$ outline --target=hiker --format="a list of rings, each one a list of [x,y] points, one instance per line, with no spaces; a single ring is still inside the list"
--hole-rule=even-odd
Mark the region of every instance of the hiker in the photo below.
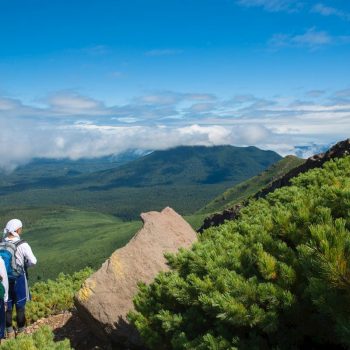
[[[23,226],[21,221],[17,219],[13,219],[8,222],[4,231],[4,238],[2,243],[0,243],[0,249],[4,244],[9,251],[11,246],[14,250],[15,259],[13,259],[13,263],[6,265],[9,282],[9,289],[6,316],[6,327],[7,337],[11,338],[15,336],[15,332],[12,323],[12,315],[13,307],[16,306],[17,334],[24,332],[26,323],[25,312],[25,308],[26,302],[30,300],[30,297],[26,271],[28,267],[35,265],[37,260],[33,253],[31,248],[28,243],[20,238]]]
[[[0,258],[0,282],[1,280],[0,287],[0,342],[1,344],[1,340],[5,338],[5,329],[6,325],[5,310],[5,305],[8,299],[8,278],[5,264],[2,258]]]

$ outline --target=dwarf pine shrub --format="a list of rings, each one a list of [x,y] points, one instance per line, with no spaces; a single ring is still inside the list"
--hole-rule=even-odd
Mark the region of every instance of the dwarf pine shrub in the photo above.
[[[327,162],[322,168],[312,170],[295,178],[291,186],[279,189],[262,199],[251,202],[242,212],[239,220],[229,222],[217,228],[211,228],[204,232],[191,250],[181,250],[177,255],[166,255],[172,271],[160,273],[151,285],[141,284],[134,300],[136,311],[129,315],[130,319],[138,329],[147,345],[154,349],[279,349],[317,348],[323,345],[350,349],[350,157]]]
[[[21,335],[14,339],[10,339],[5,342],[0,346],[1,350],[73,350],[70,345],[69,340],[66,340],[58,342],[54,342],[54,336],[51,330],[48,326],[44,326],[36,332],[31,335]]]
[[[49,280],[46,282],[36,282],[31,289],[32,300],[26,305],[26,315],[28,323],[32,323],[41,318],[57,314],[63,311],[71,309],[74,305],[73,300],[74,294],[80,289],[82,284],[93,272],[91,268],[86,268],[71,275],[59,274],[56,280]]]

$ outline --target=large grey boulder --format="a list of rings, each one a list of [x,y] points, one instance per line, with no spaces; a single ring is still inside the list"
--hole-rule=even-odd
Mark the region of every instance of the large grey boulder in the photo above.
[[[137,291],[137,282],[150,283],[159,272],[168,269],[164,256],[165,252],[176,252],[180,247],[189,248],[197,239],[195,231],[191,227],[183,218],[172,209],[168,207],[161,212],[151,212],[140,214],[144,224],[142,229],[136,234],[126,246],[115,251],[96,273],[87,279],[80,291],[76,295],[75,302],[79,315],[94,332],[98,337],[107,338],[116,343],[133,344],[141,344],[137,331],[128,322],[126,317],[128,312],[133,309],[133,298]]]

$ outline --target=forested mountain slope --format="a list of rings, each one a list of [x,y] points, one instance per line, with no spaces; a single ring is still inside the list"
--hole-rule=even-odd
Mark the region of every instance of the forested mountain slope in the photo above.
[[[84,158],[75,160],[67,159],[55,159],[37,158],[24,165],[19,166],[11,172],[0,169],[0,186],[22,186],[22,188],[36,188],[52,186],[56,186],[73,182],[73,178],[81,175],[113,168],[115,169],[122,165],[141,157],[148,153],[135,150],[131,150],[122,154],[93,158]]]
[[[97,188],[108,188],[128,186],[129,187],[143,187],[165,185],[177,185],[210,184],[223,183],[229,181],[233,183],[237,183],[258,173],[282,158],[277,153],[270,151],[264,151],[254,147],[215,146],[211,147],[199,146],[183,146],[162,151],[156,151],[146,156],[122,166],[115,171],[111,169],[86,176],[86,182],[95,182]]]
[[[198,214],[207,213],[211,213],[229,208],[236,204],[242,202],[258,192],[271,183],[286,174],[292,169],[304,163],[304,160],[294,156],[286,156],[286,157],[277,162],[261,173],[228,189],[222,194],[207,204],[200,210],[199,209]]]
[[[48,177],[36,175],[32,181],[29,176],[25,181],[20,180],[14,180],[0,186],[0,208],[68,206],[86,210],[111,214],[125,220],[132,220],[137,219],[142,211],[157,210],[170,206],[182,214],[192,214],[199,209],[207,202],[229,187],[259,173],[282,158],[276,153],[271,151],[263,151],[253,147],[242,148],[229,146],[219,146],[217,147],[180,147],[164,151],[157,151],[121,166],[106,170],[71,176]]]

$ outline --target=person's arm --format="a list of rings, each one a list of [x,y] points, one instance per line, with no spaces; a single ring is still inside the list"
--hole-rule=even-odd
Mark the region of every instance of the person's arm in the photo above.
[[[2,258],[0,258],[0,274],[2,279],[1,283],[3,284],[5,290],[4,297],[4,302],[6,303],[8,299],[8,290],[9,286],[8,281],[8,277],[6,269],[5,264]]]
[[[28,243],[24,243],[18,248],[21,248],[25,262],[28,267],[31,266],[36,265],[37,261],[37,259],[34,255],[31,248]]]

